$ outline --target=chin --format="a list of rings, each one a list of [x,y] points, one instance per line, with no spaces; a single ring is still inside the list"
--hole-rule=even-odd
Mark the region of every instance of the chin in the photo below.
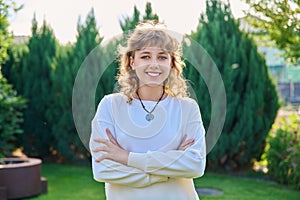
[[[144,85],[150,87],[156,87],[163,86],[163,82],[159,83],[156,83],[150,82],[149,83],[145,83]]]

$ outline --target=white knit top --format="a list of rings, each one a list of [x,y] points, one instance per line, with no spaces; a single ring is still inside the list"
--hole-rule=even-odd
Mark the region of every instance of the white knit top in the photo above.
[[[95,162],[95,159],[101,156],[101,152],[95,153],[91,151],[93,173],[95,181],[105,182],[106,192],[107,200],[191,200],[198,199],[198,196],[194,189],[193,178],[202,176],[204,172],[206,159],[205,132],[197,103],[192,98],[177,98],[168,96],[158,104],[153,113],[155,118],[150,122],[145,119],[147,112],[144,111],[138,99],[133,99],[132,104],[128,104],[125,96],[119,93],[104,96],[99,105],[92,123],[92,133],[90,141],[90,150],[102,145],[93,141],[94,138],[108,138],[104,129],[109,128],[112,134],[122,148],[130,152],[129,155],[127,166],[121,164],[110,160],[105,160],[99,163]],[[187,134],[187,139],[194,138],[195,140],[194,144],[184,151],[177,150],[184,134]],[[147,110],[151,110],[157,102],[152,101],[143,101]]]

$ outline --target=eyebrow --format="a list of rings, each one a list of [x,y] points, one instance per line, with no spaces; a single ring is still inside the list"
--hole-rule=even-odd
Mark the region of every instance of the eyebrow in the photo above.
[[[151,54],[151,52],[146,50],[140,50],[140,54]],[[168,52],[166,51],[161,50],[163,51],[158,52],[158,54],[168,54]]]

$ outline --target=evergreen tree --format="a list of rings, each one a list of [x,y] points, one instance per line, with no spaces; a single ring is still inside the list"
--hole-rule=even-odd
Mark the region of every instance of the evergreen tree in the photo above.
[[[45,156],[50,154],[51,142],[53,138],[51,134],[51,125],[46,118],[46,113],[49,107],[51,85],[50,80],[50,73],[56,61],[57,46],[58,44],[52,31],[45,21],[40,29],[38,29],[37,22],[34,16],[32,23],[32,35],[28,43],[28,52],[24,53],[22,60],[20,72],[19,76],[15,78],[19,81],[17,89],[28,101],[28,105],[24,113],[24,133],[21,137],[20,141],[24,148],[25,153],[31,156]]]
[[[134,12],[132,17],[126,17],[123,22],[120,19],[119,23],[123,32],[124,32],[128,31],[133,30],[140,20],[140,11],[136,8],[138,7],[134,6]]]
[[[21,67],[24,54],[28,53],[28,48],[27,43],[22,43],[18,44],[16,43],[12,43],[9,47],[7,51],[8,56],[7,60],[3,64],[1,69],[4,76],[10,84],[12,84],[15,89],[21,88],[22,86],[22,81],[20,80],[21,76]]]
[[[208,155],[208,164],[209,168],[225,167],[225,169],[230,169],[248,166],[255,159],[259,160],[264,148],[266,136],[275,118],[278,108],[278,99],[275,87],[269,76],[265,61],[258,52],[257,48],[248,36],[239,30],[239,24],[234,21],[229,7],[225,4],[212,0],[208,0],[206,7],[206,15],[201,15],[199,25],[196,31],[191,34],[191,38],[200,44],[209,54],[217,66],[220,72],[225,86],[227,98],[227,107],[225,124],[221,135],[217,143]],[[198,89],[196,93],[198,97],[204,123],[206,130],[210,121],[211,109],[211,105],[209,93],[206,87],[203,77],[188,63],[187,68],[185,72],[188,79],[194,84],[194,88]],[[201,63],[200,55],[195,52],[191,51],[194,57],[196,62]]]
[[[84,23],[78,20],[77,31],[78,33],[76,43],[72,46],[66,46],[61,49],[57,65],[51,76],[53,86],[52,91],[52,101],[51,108],[47,114],[47,117],[51,120],[53,125],[51,129],[55,139],[55,143],[54,147],[60,157],[67,160],[78,161],[79,159],[86,158],[87,152],[84,148],[77,133],[74,123],[72,113],[72,92],[75,79],[79,69],[84,60],[93,49],[101,43],[102,39],[99,34],[93,8],[89,13]],[[89,80],[88,75],[85,81]],[[79,104],[74,106],[80,106]]]
[[[91,10],[88,14],[86,19],[84,23],[82,23],[80,17],[77,24],[77,37],[74,49],[74,54],[76,61],[75,66],[78,70],[85,57],[98,45],[100,44],[103,38],[100,35],[97,26],[97,22],[95,16],[94,9],[91,9]]]
[[[147,2],[146,4],[145,15],[143,16],[143,20],[152,20],[159,21],[159,18],[157,14],[153,13],[152,7],[150,2]]]
[[[147,2],[146,4],[145,13],[143,17],[140,16],[140,11],[136,8],[138,7],[134,6],[134,12],[132,17],[126,17],[123,22],[121,21],[119,21],[122,30],[125,34],[128,31],[135,29],[136,26],[139,22],[147,20],[152,20],[159,21],[159,18],[157,14],[153,13],[152,7],[150,2]]]

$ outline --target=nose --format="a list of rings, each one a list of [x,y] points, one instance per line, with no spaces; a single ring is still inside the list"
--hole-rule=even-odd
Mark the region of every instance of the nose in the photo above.
[[[156,58],[155,58],[151,60],[150,67],[154,67],[158,68],[159,66],[159,65]]]

